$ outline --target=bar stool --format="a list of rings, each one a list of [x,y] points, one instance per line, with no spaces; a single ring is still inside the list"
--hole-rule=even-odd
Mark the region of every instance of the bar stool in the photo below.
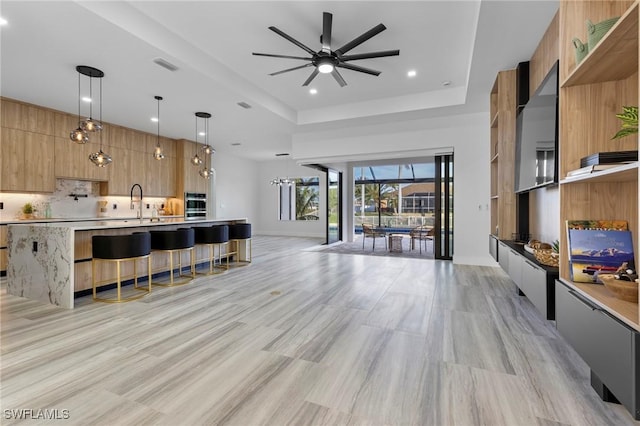
[[[151,248],[152,252],[164,252],[169,254],[169,264],[170,280],[169,284],[155,282],[152,284],[156,285],[169,287],[187,284],[191,279],[195,278],[195,266],[193,252],[195,241],[195,236],[193,228],[180,228],[176,230],[163,231],[150,231],[151,239]],[[187,275],[182,275],[182,253],[186,252],[189,254],[191,274]],[[181,281],[174,281],[174,253],[178,253],[178,259],[179,276],[189,278]]]
[[[236,266],[240,266],[240,263],[247,264],[252,262],[252,249],[251,228],[251,224],[246,223],[230,224],[229,227],[229,241],[234,243],[234,252],[229,254],[236,254]],[[240,241],[248,241],[248,250],[245,251],[245,258],[241,260],[240,257]],[[249,256],[246,256],[247,252]]]
[[[195,237],[195,245],[207,245],[209,249],[209,271],[206,275],[221,273],[229,268],[229,257],[226,255],[226,267],[222,265],[221,261],[222,249],[223,246],[227,246],[229,241],[229,227],[226,225],[216,225],[209,227],[194,227]],[[215,246],[218,248],[218,253],[217,260],[218,266],[216,266]],[[223,271],[215,272],[216,269]]]
[[[151,247],[151,240],[149,232],[139,232],[128,235],[116,235],[112,236],[96,235],[92,236],[92,276],[93,300],[108,303],[115,303],[126,302],[138,299],[151,292],[151,259],[150,255]],[[116,277],[117,295],[116,299],[100,298],[96,297],[96,289],[97,285],[103,284],[111,281],[109,280],[96,281],[96,265],[101,262],[116,262]],[[144,293],[124,298],[121,297],[121,283],[122,279],[121,270],[121,262],[132,261],[134,266],[133,273],[133,277],[134,281],[133,288],[144,292]],[[147,264],[148,288],[138,287],[137,261],[147,258]]]

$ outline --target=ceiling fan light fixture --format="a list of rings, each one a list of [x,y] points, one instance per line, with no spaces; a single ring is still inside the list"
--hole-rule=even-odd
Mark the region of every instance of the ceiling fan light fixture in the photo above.
[[[320,59],[319,63],[317,68],[320,73],[327,74],[331,73],[334,69],[334,66],[330,59]]]

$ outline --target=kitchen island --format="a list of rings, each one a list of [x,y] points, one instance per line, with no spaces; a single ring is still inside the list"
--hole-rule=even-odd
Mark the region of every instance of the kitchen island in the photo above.
[[[121,235],[136,232],[163,229],[171,230],[179,228],[223,224],[246,223],[246,218],[199,220],[185,220],[181,218],[153,221],[149,219],[80,221],[76,222],[51,222],[8,225],[8,245],[7,290],[9,294],[36,300],[70,309],[74,308],[74,295],[92,287],[91,265],[92,253],[91,239],[95,235]],[[108,264],[97,270],[101,281],[116,276]],[[152,257],[154,271],[166,266],[167,261],[164,256],[160,258]],[[246,244],[240,244],[235,255],[242,259],[246,258]],[[199,248],[193,252],[197,259],[202,259],[207,256],[205,248]]]

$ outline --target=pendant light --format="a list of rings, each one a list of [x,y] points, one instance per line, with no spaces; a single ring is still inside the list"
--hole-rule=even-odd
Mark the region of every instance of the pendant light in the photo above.
[[[83,131],[88,132],[98,132],[102,130],[102,125],[101,121],[97,121],[93,119],[92,111],[93,101],[92,86],[92,82],[93,78],[98,78],[102,79],[104,73],[100,70],[93,67],[87,66],[79,66],[75,68],[79,71],[78,72],[89,77],[90,89],[90,112],[88,118],[80,122],[80,127]],[[102,99],[102,80],[100,80],[100,96]],[[100,115],[101,117],[101,110]]]
[[[210,114],[203,112],[196,112],[195,114],[196,118],[195,135],[195,154],[191,159],[191,161],[192,165],[197,166],[201,165],[203,163],[202,159],[198,156],[198,118],[207,118],[207,114],[210,118]]]
[[[160,96],[153,97],[157,100],[157,138],[156,145],[154,150],[153,157],[157,160],[161,160],[165,158],[165,156],[162,151],[160,143],[160,101],[164,99]]]
[[[111,156],[102,150],[103,146],[103,139],[101,129],[102,131],[102,78],[105,74],[101,71],[94,69],[93,70],[99,71],[100,85],[100,103],[99,122],[92,121],[94,124],[99,123],[99,130],[95,131],[100,131],[99,135],[100,141],[100,147],[98,152],[90,154],[89,158],[92,163],[99,167],[104,167],[108,165],[112,162]]]
[[[84,144],[88,142],[89,138],[86,132],[80,127],[81,119],[81,74],[77,66],[78,76],[78,127],[70,133],[70,139],[74,142],[80,144]]]
[[[211,118],[211,114],[207,113],[200,113],[202,118],[205,118],[205,144],[202,149],[205,154],[204,167],[199,172],[200,176],[206,179],[210,179],[215,172],[210,164],[211,160],[211,155],[215,153],[215,149],[209,144],[209,119]]]
[[[293,179],[289,177],[288,172],[288,164],[285,164],[287,175],[287,177],[283,178],[278,177],[271,180],[270,183],[272,185],[282,186],[286,185],[290,187],[293,183]],[[285,158],[284,162],[288,160],[285,159],[291,154],[287,153],[278,153],[274,155],[277,157],[281,157]]]

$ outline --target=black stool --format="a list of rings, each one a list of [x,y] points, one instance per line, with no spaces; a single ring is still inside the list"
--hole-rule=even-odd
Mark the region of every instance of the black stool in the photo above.
[[[229,225],[229,238],[230,242],[234,242],[234,252],[228,254],[236,254],[236,265],[242,263],[246,264],[251,263],[252,255],[251,224],[245,223],[240,223],[238,224],[233,224]],[[248,242],[248,249],[242,250],[244,255],[244,259],[240,259],[241,250],[240,249],[240,242],[242,241]]]
[[[220,272],[215,272],[216,269],[225,270],[229,269],[229,259],[227,254],[226,261],[226,267],[222,266],[221,260],[222,254],[222,247],[227,245],[229,241],[229,227],[226,225],[216,225],[209,227],[197,227],[193,228],[195,233],[195,245],[207,245],[209,249],[209,270],[208,274],[222,273]],[[215,246],[218,248],[218,253],[217,260],[218,266],[216,266]]]
[[[176,230],[164,231],[150,231],[151,237],[151,250],[154,252],[165,252],[169,254],[169,264],[170,280],[169,284],[154,282],[153,284],[167,287],[181,285],[185,284],[195,277],[195,266],[193,254],[193,250],[195,242],[195,236],[193,228],[180,228]],[[190,275],[182,275],[182,252],[188,252],[190,261]],[[189,278],[178,282],[174,281],[174,255],[177,252],[179,256],[179,276]]]
[[[93,300],[108,303],[117,303],[130,301],[138,299],[144,296],[151,291],[151,259],[150,257],[151,245],[150,233],[146,232],[141,232],[128,235],[122,235],[108,236],[96,235],[92,237],[92,274]],[[96,295],[96,285],[103,284],[111,280],[96,281],[96,264],[99,262],[116,262],[116,273],[117,299],[98,298]],[[133,274],[134,282],[133,288],[144,292],[144,293],[125,298],[121,298],[121,262],[133,260],[134,270]],[[137,261],[146,258],[147,260],[148,288],[138,287]]]

